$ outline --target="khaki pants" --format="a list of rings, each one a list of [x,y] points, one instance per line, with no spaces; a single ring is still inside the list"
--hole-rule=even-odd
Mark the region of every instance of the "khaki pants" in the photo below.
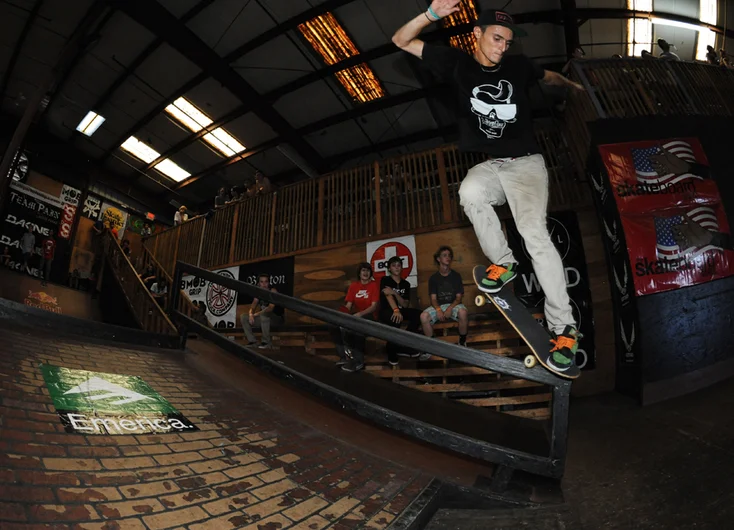
[[[518,263],[509,247],[494,207],[508,204],[520,234],[523,238],[536,275],[545,295],[545,314],[549,329],[556,333],[561,333],[566,325],[575,325],[566,286],[564,270],[560,256],[553,244],[547,229],[548,175],[542,155],[536,154],[518,158],[492,159],[472,167],[463,181],[459,192],[461,205],[472,223],[478,240],[485,255],[495,264]]]

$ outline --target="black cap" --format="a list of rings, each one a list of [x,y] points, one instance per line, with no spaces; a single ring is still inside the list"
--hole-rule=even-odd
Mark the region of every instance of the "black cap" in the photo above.
[[[474,25],[482,27],[484,26],[499,25],[507,28],[513,31],[513,36],[517,38],[527,36],[527,32],[521,28],[515,25],[514,21],[511,15],[503,11],[495,10],[486,10],[481,12]]]

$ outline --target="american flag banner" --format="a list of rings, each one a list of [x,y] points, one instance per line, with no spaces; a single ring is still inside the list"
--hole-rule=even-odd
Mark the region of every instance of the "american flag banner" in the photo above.
[[[684,221],[697,223],[703,228],[713,232],[719,232],[719,225],[715,210],[709,207],[699,207],[688,211],[683,215],[679,215],[667,217],[654,217],[657,249],[657,255],[660,259],[677,260],[684,258],[692,259],[709,250],[720,248],[713,245],[707,245],[701,248],[690,246],[684,249],[679,246],[674,237],[674,230],[677,225],[683,224]]]
[[[652,155],[658,155],[662,153],[661,149],[656,146],[646,148],[634,148],[630,149],[635,170],[638,182],[645,185],[657,185],[665,187],[687,179],[693,179],[704,180],[700,176],[689,173],[677,175],[672,173],[661,175],[657,173],[649,158]],[[663,144],[663,148],[686,162],[693,163],[697,162],[692,146],[688,143],[682,140],[674,140]]]

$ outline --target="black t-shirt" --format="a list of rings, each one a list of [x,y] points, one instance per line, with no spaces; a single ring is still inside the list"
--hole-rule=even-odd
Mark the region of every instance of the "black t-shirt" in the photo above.
[[[388,302],[386,296],[382,291],[386,287],[390,287],[408,302],[410,299],[410,291],[411,287],[409,282],[404,279],[397,283],[388,275],[387,275],[380,280],[380,313],[388,313],[392,312],[392,308]]]
[[[283,317],[284,313],[284,308],[276,304],[273,309],[272,313],[278,316]],[[258,299],[258,305],[261,312],[270,305],[270,302],[263,299]],[[269,289],[274,292],[278,292],[273,288]]]
[[[464,290],[461,275],[452,269],[446,277],[439,272],[434,273],[429,279],[428,287],[429,289],[429,296],[435,293],[439,305],[448,304],[453,303],[457,294],[463,294]]]
[[[505,56],[499,65],[492,68],[483,66],[467,53],[455,48],[425,43],[422,55],[423,63],[439,78],[451,84],[458,101],[459,150],[485,153],[495,158],[525,156],[541,152],[533,133],[532,115],[528,93],[529,86],[544,76],[544,69],[524,55]]]

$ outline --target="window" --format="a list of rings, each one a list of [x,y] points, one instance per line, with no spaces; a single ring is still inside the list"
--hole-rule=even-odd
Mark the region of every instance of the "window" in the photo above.
[[[159,158],[160,154],[149,146],[136,138],[131,136],[119,147],[136,158],[148,164]],[[165,159],[154,166],[155,169],[177,182],[179,182],[191,176],[189,173],[169,159]]]
[[[444,27],[451,27],[464,24],[473,23],[477,18],[477,9],[475,4],[475,0],[462,0],[459,6],[461,10],[444,19],[443,23]],[[463,50],[469,54],[473,54],[476,48],[476,39],[472,32],[467,33],[450,37],[450,46]]]
[[[716,42],[716,34],[711,30],[704,27],[699,30],[698,40],[695,59],[703,61],[706,61],[707,50],[707,46],[712,46],[715,50]],[[717,0],[700,0],[700,12],[699,17],[702,22],[714,25],[717,23]]]
[[[95,133],[100,126],[104,123],[105,119],[104,117],[90,110],[85,117],[81,121],[78,125],[76,129],[77,131],[90,137]]]
[[[172,103],[166,107],[166,111],[178,121],[193,132],[198,132],[212,124],[213,120],[196,107],[184,97],[180,97]],[[246,148],[220,126],[202,137],[205,141],[222,154],[229,158],[245,150]]]
[[[647,15],[645,18],[632,18],[627,20],[627,39],[626,56],[641,56],[641,52],[646,49],[651,52],[653,34],[652,33],[652,23]],[[652,12],[652,0],[627,0],[627,8],[630,10],[642,11],[648,13]]]
[[[327,65],[331,65],[361,54],[339,23],[331,13],[326,13],[297,26],[300,32],[318,54],[319,53]],[[365,103],[383,97],[385,92],[378,78],[366,63],[362,63],[353,67],[341,70],[334,75],[356,102]]]

